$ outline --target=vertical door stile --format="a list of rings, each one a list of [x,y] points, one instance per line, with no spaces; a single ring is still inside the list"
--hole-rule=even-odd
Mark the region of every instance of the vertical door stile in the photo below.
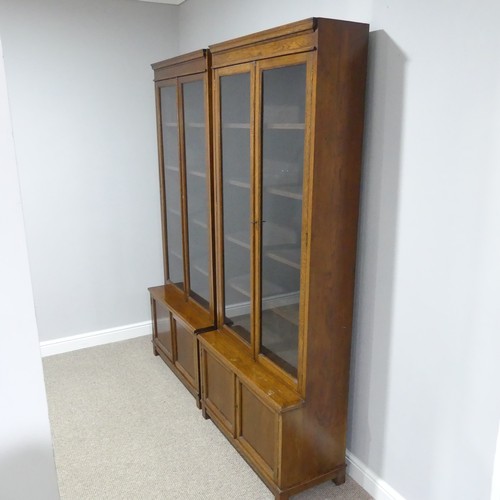
[[[175,322],[171,313],[169,313],[170,328],[171,336],[172,361],[174,365],[177,360],[177,344],[176,331]]]
[[[311,197],[314,160],[314,148],[312,140],[315,133],[315,117],[316,61],[316,51],[307,55],[306,68],[307,68],[306,89],[305,126],[304,164],[303,189],[303,200],[302,231],[303,237],[301,255],[301,275],[300,279],[302,292],[299,314],[298,372],[297,383],[299,392],[304,396],[306,391],[306,380],[307,340],[308,330],[305,325],[307,324],[309,297],[309,280],[310,276],[309,267],[310,243],[311,237],[310,224],[312,217],[311,211],[312,203]]]
[[[216,306],[216,318],[217,324],[220,328],[224,324],[225,306],[224,273],[223,247],[224,237],[223,214],[222,177],[222,171],[221,116],[220,79],[218,70],[214,70],[212,81],[213,85],[212,90],[214,138],[214,162],[213,166],[214,170],[215,220],[216,228],[215,232],[216,264],[216,289],[217,293]]]
[[[184,118],[184,109],[182,84],[177,79],[177,105],[178,119],[179,141],[179,166],[181,197],[181,210],[183,254],[184,272],[184,292],[186,299],[189,297],[190,291],[189,245],[188,226],[187,191],[185,141]]]
[[[206,183],[208,207],[207,206],[208,220],[207,243],[209,251],[209,266],[208,270],[209,274],[209,308],[211,317],[216,321],[216,311],[217,299],[215,295],[216,286],[215,281],[214,257],[216,254],[214,246],[215,245],[214,212],[215,201],[213,168],[212,155],[212,111],[210,105],[211,101],[210,96],[212,87],[209,73],[206,71],[203,77],[205,110],[204,114],[205,120],[205,137],[206,159],[205,169],[207,182]]]
[[[252,83],[251,89],[252,93],[251,100],[252,106],[251,111],[252,115],[253,139],[252,144],[253,158],[251,158],[252,178],[252,202],[253,206],[252,215],[252,253],[253,257],[251,262],[252,288],[252,309],[253,313],[252,330],[251,334],[252,338],[252,347],[254,360],[258,358],[260,347],[261,313],[262,306],[261,261],[262,221],[262,83],[260,66],[257,61],[253,66]]]

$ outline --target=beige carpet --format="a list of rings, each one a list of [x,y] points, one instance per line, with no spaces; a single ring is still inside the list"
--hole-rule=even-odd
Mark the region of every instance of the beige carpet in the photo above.
[[[273,499],[273,495],[216,428],[210,420],[204,420],[192,397],[162,361],[153,355],[149,336],[136,339],[44,358],[44,368],[61,496],[63,500],[164,500],[217,499],[260,500]],[[366,500],[372,498],[349,477],[347,483],[338,487],[329,482],[294,497],[294,499],[337,499]]]

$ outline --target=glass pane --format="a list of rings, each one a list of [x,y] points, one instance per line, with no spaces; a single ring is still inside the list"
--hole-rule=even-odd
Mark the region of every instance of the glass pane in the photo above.
[[[168,276],[169,280],[181,288],[184,288],[183,277],[182,234],[181,215],[181,188],[179,166],[178,123],[177,110],[177,91],[175,86],[161,87],[160,93],[163,151],[163,162],[165,185],[165,192],[166,212],[165,217],[167,228],[167,242]]]
[[[187,194],[190,278],[190,295],[207,307],[210,299],[209,282],[209,228],[206,165],[206,134],[204,92],[203,80],[183,84],[186,175]]]
[[[306,68],[304,64],[264,71],[262,79],[263,93],[262,172],[262,253],[261,352],[291,374],[296,376],[298,363],[298,338],[300,286],[302,200],[303,177]]]
[[[250,75],[245,73],[221,77],[221,103],[223,195],[224,251],[225,322],[246,341],[250,340],[250,233],[250,86]]]

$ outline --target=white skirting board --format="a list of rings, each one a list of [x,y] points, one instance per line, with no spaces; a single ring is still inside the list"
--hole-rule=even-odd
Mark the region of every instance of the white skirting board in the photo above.
[[[42,357],[54,355],[90,347],[97,346],[142,336],[151,335],[152,329],[152,323],[150,320],[144,322],[82,334],[46,341],[40,342],[40,348]]]
[[[350,476],[359,484],[376,500],[405,500],[405,498],[401,495],[363,463],[348,450],[346,451],[347,472],[349,476]]]
[[[65,353],[72,351],[106,344],[138,337],[142,336],[151,335],[152,329],[152,321],[146,321],[144,322],[77,335],[46,341],[40,342],[40,348],[42,357]],[[347,469],[347,473],[371,495],[377,500],[405,500],[404,498],[349,451],[348,449],[346,453]]]

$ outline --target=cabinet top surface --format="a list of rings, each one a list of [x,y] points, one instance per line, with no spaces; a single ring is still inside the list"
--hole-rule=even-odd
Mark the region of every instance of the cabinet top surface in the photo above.
[[[166,67],[169,67],[188,62],[199,59],[205,60],[207,57],[207,49],[201,49],[196,51],[195,51],[164,60],[154,63],[151,66],[154,70]]]
[[[172,284],[168,284],[160,286],[149,288],[149,292],[154,299],[159,301],[177,317],[181,319],[191,327],[195,333],[205,331],[214,327],[214,323],[209,313],[192,299],[186,300],[182,291]]]

